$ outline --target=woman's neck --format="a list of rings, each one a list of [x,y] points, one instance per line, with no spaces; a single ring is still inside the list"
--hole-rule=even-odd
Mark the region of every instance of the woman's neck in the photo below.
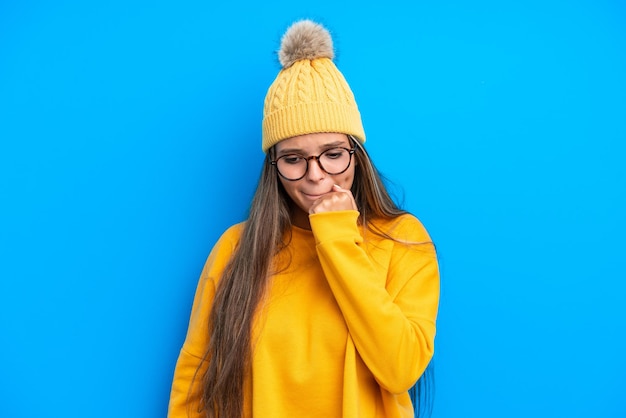
[[[311,230],[309,218],[309,213],[305,212],[300,208],[295,205],[291,209],[291,223],[295,226],[307,230]]]

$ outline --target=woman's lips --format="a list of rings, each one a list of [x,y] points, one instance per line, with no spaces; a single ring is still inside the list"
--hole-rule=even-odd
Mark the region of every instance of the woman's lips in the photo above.
[[[302,194],[309,199],[313,200],[317,200],[318,199],[324,195],[328,193],[329,192],[318,194],[311,194],[303,192]]]
[[[316,200],[322,196],[323,195],[313,195],[305,193],[302,194],[307,198],[312,200]]]

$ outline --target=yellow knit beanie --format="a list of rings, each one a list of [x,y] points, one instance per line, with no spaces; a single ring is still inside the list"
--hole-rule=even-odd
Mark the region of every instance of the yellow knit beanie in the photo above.
[[[264,105],[264,115],[262,125],[262,148],[264,152],[282,140],[305,134],[325,132],[334,132],[348,134],[365,143],[365,135],[359,111],[353,94],[347,82],[333,62],[334,54],[331,36],[323,26],[309,20],[302,20],[292,24],[282,37],[279,58],[282,68],[266,94]]]

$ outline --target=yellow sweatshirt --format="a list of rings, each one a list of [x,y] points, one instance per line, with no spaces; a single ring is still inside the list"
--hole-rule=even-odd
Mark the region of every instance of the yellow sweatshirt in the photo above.
[[[439,275],[435,250],[423,225],[413,215],[404,215],[394,220],[376,221],[375,225],[397,240],[384,239],[357,225],[358,211],[339,211],[310,215],[311,231],[293,227],[290,245],[280,256],[280,260],[290,260],[289,267],[271,278],[271,286],[255,320],[253,335],[252,372],[247,378],[244,400],[245,417],[295,418],[312,417],[374,418],[379,417],[413,417],[413,409],[407,391],[421,375],[433,355],[436,319],[439,296]],[[200,384],[203,367],[194,381],[193,379],[207,345],[207,320],[215,290],[215,285],[240,236],[242,223],[227,230],[214,247],[203,270],[194,300],[188,332],[175,369],[168,414],[169,418],[200,417],[196,409],[201,390]],[[401,242],[426,244],[413,245]]]

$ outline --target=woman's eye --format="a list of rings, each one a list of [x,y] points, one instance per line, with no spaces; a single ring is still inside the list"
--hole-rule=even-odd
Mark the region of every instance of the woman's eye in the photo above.
[[[293,155],[283,156],[282,159],[283,161],[288,164],[296,164],[302,161],[302,157],[301,156]]]
[[[333,159],[337,159],[342,157],[343,153],[343,150],[330,150],[323,154],[328,158]]]

